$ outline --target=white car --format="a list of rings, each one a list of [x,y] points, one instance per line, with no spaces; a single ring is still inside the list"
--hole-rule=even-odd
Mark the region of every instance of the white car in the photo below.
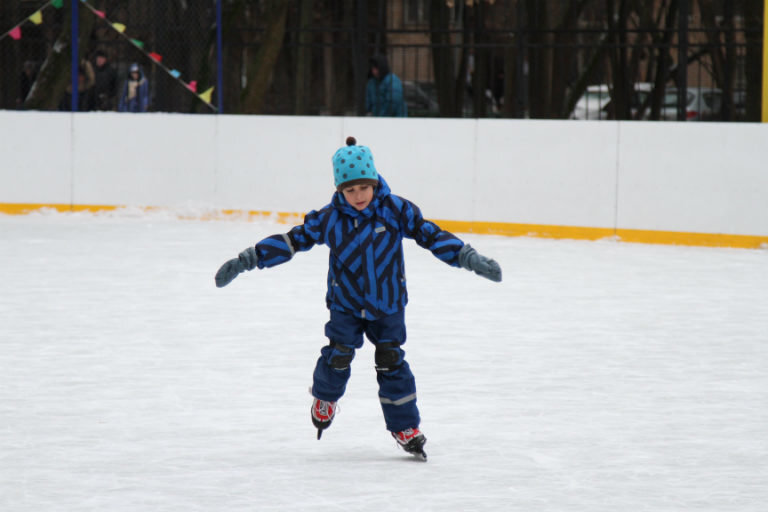
[[[592,120],[601,120],[609,118],[609,104],[611,99],[609,86],[605,84],[588,86],[585,92],[580,98],[576,104],[570,117],[571,119]],[[634,83],[634,94],[631,100],[631,109],[633,116],[646,99],[652,90],[653,84],[645,82]]]
[[[720,89],[708,87],[688,87],[686,97],[686,121],[711,120],[716,119],[720,112],[722,107],[722,92]],[[677,120],[678,88],[668,88],[665,92],[660,118],[662,120]]]
[[[607,119],[607,113],[604,109],[607,104],[610,100],[610,92],[607,85],[604,84],[600,85],[592,85],[588,86],[585,92],[578,100],[569,119],[583,120],[598,119]]]

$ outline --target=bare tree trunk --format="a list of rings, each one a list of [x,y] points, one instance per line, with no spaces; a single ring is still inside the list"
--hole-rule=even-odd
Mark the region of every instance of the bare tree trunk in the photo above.
[[[308,93],[309,91],[308,84],[311,73],[311,51],[308,46],[312,39],[311,34],[308,30],[312,19],[313,0],[301,0],[299,8],[299,30],[297,41],[295,85],[294,110],[294,114],[299,115],[303,115],[307,114]]]
[[[52,50],[42,65],[36,79],[24,104],[24,109],[45,110],[55,110],[71,81],[71,26],[72,14],[71,7],[65,3],[64,19],[61,33],[57,39]],[[95,22],[95,15],[82,6],[78,9],[79,15],[79,53],[81,61],[87,55],[92,29]]]
[[[198,77],[200,90],[204,90],[213,85],[217,85],[217,66],[219,65],[216,61],[216,27],[211,18],[211,12],[189,2],[180,4],[186,6],[179,16],[187,30],[202,37],[209,35],[208,46],[196,45],[189,45],[184,57],[187,62],[187,69],[191,76]],[[205,106],[194,96],[190,94],[179,95],[183,99],[178,107],[183,111],[191,111],[196,108],[203,112],[210,112],[209,107]],[[174,96],[178,95],[179,84],[165,80],[169,95]],[[222,43],[226,35],[226,21],[222,18]],[[232,105],[222,98],[225,108],[233,112]],[[226,65],[223,70],[222,80],[226,81],[228,74]],[[222,51],[222,59],[229,57]],[[166,8],[166,12],[172,11],[170,8]],[[162,25],[159,32],[163,32]]]
[[[438,103],[441,117],[454,117],[458,115],[455,103],[456,96],[455,92],[454,71],[455,67],[452,50],[450,46],[449,21],[449,12],[444,0],[431,0],[430,7],[430,38],[432,46],[432,58]]]
[[[485,44],[489,42],[489,38],[485,29],[485,9],[482,2],[475,2],[473,7],[469,8],[474,12],[473,26],[474,28],[473,38],[474,45],[474,71],[472,79],[473,99],[473,108],[474,116],[479,118],[487,116],[487,101],[485,93],[488,87],[489,59],[489,49]]]
[[[519,83],[515,72],[516,66],[517,52],[511,41],[505,47],[503,56],[504,62],[504,87],[503,85],[504,94],[503,98],[502,117],[509,118],[514,117],[515,111],[515,84]]]
[[[353,112],[358,115],[357,94],[356,66],[354,58],[356,54],[354,33],[356,25],[355,8],[355,0],[343,0],[343,30],[336,35],[336,43],[341,45],[342,49],[334,50],[334,66],[332,70],[334,81],[333,101],[330,112],[337,114],[345,114]]]
[[[237,27],[244,22],[249,23],[246,0],[237,0],[228,5],[222,16],[223,64],[223,99],[225,112],[241,112],[241,97],[243,85],[244,63],[248,56],[242,30]],[[214,43],[212,40],[209,46],[209,54]],[[210,36],[215,39],[215,32]]]
[[[729,12],[723,12],[722,32],[713,30],[717,26],[715,9],[712,0],[699,0],[699,4],[703,25],[713,29],[705,34],[709,43],[708,52],[712,61],[712,72],[715,83],[722,91],[721,111],[719,116],[721,120],[730,120],[733,109],[733,77],[731,63],[735,58],[733,31],[733,20],[732,3],[726,1],[723,8]],[[721,42],[721,32],[725,40]],[[721,50],[724,42],[726,46]]]
[[[551,59],[552,53],[548,22],[549,3],[538,0],[526,0],[526,10],[528,17],[528,26],[532,29],[530,38],[529,59],[529,105],[531,118],[549,118],[552,112],[551,103]]]
[[[272,79],[272,74],[283,44],[288,6],[288,2],[277,0],[268,0],[265,4],[263,18],[263,25],[265,29],[259,49],[253,61],[249,67],[247,86],[241,94],[242,112],[249,114],[257,114],[261,112],[266,94]]]
[[[570,102],[568,95],[568,79],[571,72],[570,67],[574,60],[576,53],[573,48],[575,40],[572,30],[576,28],[578,20],[588,0],[569,0],[561,12],[560,20],[556,25],[554,53],[552,63],[552,79],[551,102],[553,115],[564,119],[569,115],[578,98],[578,95],[569,109],[567,106]],[[584,91],[583,89],[579,93],[579,97]],[[584,89],[586,86],[586,80],[584,80]],[[598,51],[594,53],[602,53]]]
[[[746,120],[753,122],[760,122],[762,115],[761,108],[762,86],[762,37],[762,31],[768,29],[763,26],[763,0],[744,0],[746,27],[758,29],[762,27],[762,30],[748,30],[746,34],[747,40],[747,48],[745,68],[747,81]]]
[[[324,90],[324,101],[325,109],[329,115],[334,113],[333,102],[335,86],[334,59],[333,38],[333,33],[324,30],[323,35],[323,68]]]
[[[608,48],[609,35],[605,32],[601,37],[596,48],[579,76],[565,96],[564,101],[564,107],[561,113],[561,117],[565,118],[572,112],[576,104],[587,88],[590,78],[600,62],[606,55]]]
[[[22,106],[16,103],[20,93],[19,88],[19,80],[22,70],[22,60],[20,53],[15,45],[0,44],[0,60],[3,64],[3,71],[0,75],[0,108],[16,108]],[[11,2],[9,6],[0,9],[0,25],[3,31],[17,23],[19,19],[19,2]]]
[[[471,17],[467,17],[468,10],[465,7],[461,21],[462,31],[460,40],[453,42],[460,45],[460,53],[458,65],[458,72],[454,78],[455,82],[453,89],[453,115],[459,117],[463,117],[466,97],[468,92],[467,87],[467,80],[469,56],[469,43],[471,39],[471,32],[470,21]],[[451,51],[451,57],[455,53]]]
[[[671,74],[670,64],[671,62],[670,49],[672,38],[674,34],[674,27],[678,11],[678,7],[677,0],[671,0],[667,6],[662,5],[658,14],[657,21],[654,26],[658,27],[659,32],[652,36],[653,42],[658,49],[658,54],[655,60],[654,81],[653,91],[650,97],[650,119],[657,121],[660,117],[662,104],[665,92],[665,86]]]
[[[611,71],[612,77],[611,100],[612,107],[609,117],[613,119],[631,119],[631,99],[633,92],[633,87],[629,77],[626,43],[627,43],[626,33],[628,20],[628,8],[626,0],[619,0],[617,13],[614,9],[615,0],[606,0],[606,18],[614,47],[610,52]]]

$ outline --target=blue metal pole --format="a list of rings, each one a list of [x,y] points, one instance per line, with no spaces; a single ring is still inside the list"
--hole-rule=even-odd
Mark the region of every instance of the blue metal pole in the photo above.
[[[223,113],[223,105],[222,101],[223,95],[222,87],[223,81],[222,38],[222,0],[217,0],[216,11],[216,29],[217,51],[217,101],[218,113]]]
[[[71,95],[71,112],[78,112],[79,94],[78,88],[79,84],[79,72],[78,74],[79,61],[79,0],[72,0],[71,3],[71,83],[72,90]]]

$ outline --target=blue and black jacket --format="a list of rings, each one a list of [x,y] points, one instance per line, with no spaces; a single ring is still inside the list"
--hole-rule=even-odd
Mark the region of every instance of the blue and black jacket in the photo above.
[[[330,203],[318,211],[312,211],[305,216],[304,223],[293,228],[287,233],[273,235],[257,243],[255,247],[259,257],[258,268],[272,267],[289,261],[296,252],[308,250],[319,243],[330,248],[327,301],[328,309],[350,313],[358,317],[371,320],[393,314],[403,309],[407,302],[407,294],[402,242],[403,237],[413,239],[422,247],[431,251],[437,258],[454,267],[459,267],[458,254],[464,243],[451,233],[441,230],[439,226],[423,218],[419,208],[408,200],[392,194],[385,180],[379,174],[379,183],[371,203],[364,211],[359,211],[346,202],[341,192],[335,193]]]

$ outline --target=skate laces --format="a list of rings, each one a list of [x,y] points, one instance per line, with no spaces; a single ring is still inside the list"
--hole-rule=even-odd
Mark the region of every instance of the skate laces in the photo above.
[[[391,433],[398,443],[403,446],[407,445],[410,441],[418,437],[423,435],[418,428],[409,428],[407,429],[396,433],[394,432]]]
[[[325,401],[315,398],[312,410],[313,417],[319,421],[324,422],[330,422],[336,414],[338,408],[336,402]]]

